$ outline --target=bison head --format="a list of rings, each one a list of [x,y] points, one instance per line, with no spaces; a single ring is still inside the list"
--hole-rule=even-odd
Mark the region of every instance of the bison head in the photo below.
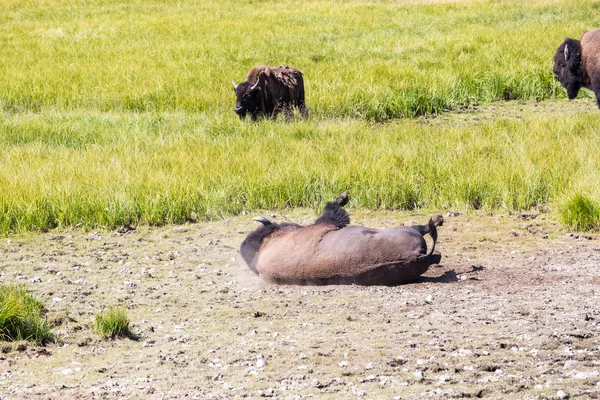
[[[255,83],[245,82],[236,85],[234,81],[232,81],[237,98],[236,105],[234,110],[242,120],[246,115],[246,113],[249,113],[254,121],[260,110],[261,97],[261,89],[259,85],[260,77]]]
[[[558,48],[554,58],[554,64],[553,71],[556,78],[567,91],[568,99],[574,99],[577,95],[580,89],[584,84],[584,80],[581,63],[581,45],[579,40],[567,38]]]

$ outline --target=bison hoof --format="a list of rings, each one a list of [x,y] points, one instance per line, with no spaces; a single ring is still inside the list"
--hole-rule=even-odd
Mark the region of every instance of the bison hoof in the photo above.
[[[344,206],[345,205],[349,202],[349,198],[346,191],[345,191],[336,198],[334,202],[338,205],[340,206]]]
[[[432,219],[433,222],[436,227],[442,226],[444,221],[443,216],[439,214],[437,214],[433,216]]]

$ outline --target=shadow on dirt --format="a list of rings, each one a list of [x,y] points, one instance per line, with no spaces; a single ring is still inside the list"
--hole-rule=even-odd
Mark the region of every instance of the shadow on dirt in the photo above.
[[[452,271],[445,271],[442,275],[435,277],[423,276],[418,279],[415,283],[453,283],[458,281],[457,275],[455,271],[451,270]]]

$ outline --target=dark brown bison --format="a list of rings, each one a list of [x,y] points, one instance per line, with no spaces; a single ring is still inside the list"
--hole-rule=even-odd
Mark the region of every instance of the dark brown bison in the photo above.
[[[439,263],[441,256],[433,253],[437,239],[437,227],[442,225],[444,219],[439,215],[433,216],[427,225],[381,229],[373,229],[360,226],[348,226],[350,221],[348,213],[342,208],[348,201],[348,194],[344,193],[332,202],[327,204],[324,211],[312,225],[302,226],[292,223],[273,223],[263,217],[253,218],[263,224],[247,236],[241,245],[240,252],[250,269],[269,282],[283,284],[316,285],[339,284],[380,285],[395,285],[413,281],[427,270],[431,264]],[[424,238],[424,234],[430,234],[433,239],[431,250],[427,253],[427,245]]]
[[[236,105],[234,110],[242,120],[248,113],[253,121],[259,116],[268,117],[276,117],[279,112],[283,112],[289,120],[293,114],[292,107],[296,105],[304,119],[309,115],[305,102],[305,95],[303,77],[302,73],[294,68],[286,66],[274,67],[258,66],[251,69],[247,74],[246,81],[237,85],[232,81],[237,98]]]
[[[554,64],[553,71],[557,79],[566,90],[569,99],[574,99],[577,95],[581,87],[589,88],[595,93],[598,105],[600,108],[600,29],[584,32],[581,41],[575,39],[567,38],[558,48],[554,58]]]

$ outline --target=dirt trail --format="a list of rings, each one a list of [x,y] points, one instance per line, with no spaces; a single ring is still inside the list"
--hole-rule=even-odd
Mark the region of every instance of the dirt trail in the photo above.
[[[155,228],[141,227],[129,232],[87,232],[71,230],[0,239],[0,283],[22,282],[49,306],[49,319],[56,322],[57,343],[41,348],[29,345],[25,350],[4,344],[0,359],[0,399],[29,398],[57,399],[72,398],[227,398],[328,399],[351,398],[386,399],[487,397],[491,398],[600,398],[600,242],[597,235],[569,235],[549,214],[495,215],[476,213],[465,215],[447,214],[437,249],[442,253],[442,261],[415,284],[393,287],[330,286],[324,287],[269,286],[250,273],[238,254],[238,245],[254,226],[248,215],[210,223]],[[90,329],[95,314],[108,306],[125,305],[139,340],[102,340]],[[377,227],[426,222],[431,213],[370,212],[350,210],[353,223]],[[310,210],[295,210],[285,216],[304,224],[315,218]]]

